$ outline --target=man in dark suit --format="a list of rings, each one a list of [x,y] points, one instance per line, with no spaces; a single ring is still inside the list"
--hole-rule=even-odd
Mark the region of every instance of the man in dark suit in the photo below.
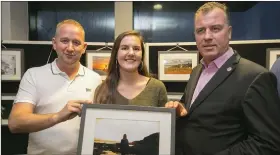
[[[230,25],[226,6],[216,2],[209,2],[200,7],[195,14],[195,37],[198,49],[203,58],[200,64],[194,68],[183,96],[180,102],[169,101],[165,106],[171,108],[176,108],[178,117],[176,127],[176,155],[280,155],[280,101],[277,94],[276,79],[274,75],[261,66],[243,58],[228,45],[231,38],[232,27]]]

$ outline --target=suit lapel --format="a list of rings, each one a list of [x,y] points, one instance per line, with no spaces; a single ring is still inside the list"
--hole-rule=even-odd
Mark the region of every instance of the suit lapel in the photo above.
[[[216,73],[200,92],[196,99],[193,103],[189,111],[189,113],[192,113],[196,107],[197,108],[215,89],[231,74],[234,71],[238,62],[240,58],[240,55],[235,51],[233,56],[228,59]]]
[[[203,68],[202,64],[199,64],[196,69],[193,73],[192,77],[191,77],[189,82],[188,83],[188,90],[185,92],[189,92],[186,96],[185,102],[186,100],[187,102],[186,101],[187,105],[185,105],[188,111],[189,109],[192,98],[194,92],[198,81]]]

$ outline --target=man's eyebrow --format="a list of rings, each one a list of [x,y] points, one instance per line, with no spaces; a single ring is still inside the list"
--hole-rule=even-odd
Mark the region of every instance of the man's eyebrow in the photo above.
[[[224,26],[224,24],[214,24],[216,25],[212,25],[212,27],[215,26]]]
[[[198,30],[205,29],[205,27],[199,27],[195,28],[195,30]]]
[[[69,40],[67,37],[64,37],[60,38],[60,40],[66,39]]]

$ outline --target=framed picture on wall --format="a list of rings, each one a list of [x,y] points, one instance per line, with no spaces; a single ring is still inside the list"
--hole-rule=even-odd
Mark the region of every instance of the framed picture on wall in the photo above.
[[[173,82],[180,81],[188,81],[193,68],[198,65],[198,56],[197,51],[159,51],[158,54],[158,74],[159,80],[166,81],[175,81]]]
[[[98,73],[102,78],[102,80],[106,80],[105,79],[107,75],[108,67],[110,59],[111,53],[111,51],[103,51],[87,50],[86,53],[86,63],[87,67]]]
[[[13,104],[14,100],[15,100],[16,94],[2,94],[1,99],[1,125],[8,125],[8,118],[10,114]]]
[[[280,48],[268,48],[266,51],[266,63],[267,69],[268,69],[270,70],[275,61],[280,57]]]
[[[82,110],[80,130],[78,145],[78,155],[87,154],[159,154],[175,154],[175,124],[176,118],[175,109],[159,107],[130,106],[124,105],[93,104],[89,105],[84,105]]]
[[[24,71],[24,50],[22,49],[2,49],[1,52],[2,52],[1,57],[1,72],[2,78],[1,76],[2,81],[16,81],[21,80],[22,75]]]

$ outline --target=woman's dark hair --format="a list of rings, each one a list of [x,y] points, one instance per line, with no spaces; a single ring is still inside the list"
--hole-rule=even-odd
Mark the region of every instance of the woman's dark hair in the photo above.
[[[121,34],[115,39],[109,63],[108,72],[107,78],[105,80],[96,90],[95,96],[94,99],[95,103],[102,104],[113,104],[114,102],[113,96],[115,95],[120,77],[119,66],[118,62],[117,61],[117,56],[121,41],[122,41],[124,37],[129,36],[134,36],[138,37],[141,43],[142,55],[142,61],[139,66],[138,68],[138,72],[139,74],[144,76],[148,76],[148,73],[147,68],[144,61],[145,53],[144,43],[143,38],[138,31],[126,31]]]

